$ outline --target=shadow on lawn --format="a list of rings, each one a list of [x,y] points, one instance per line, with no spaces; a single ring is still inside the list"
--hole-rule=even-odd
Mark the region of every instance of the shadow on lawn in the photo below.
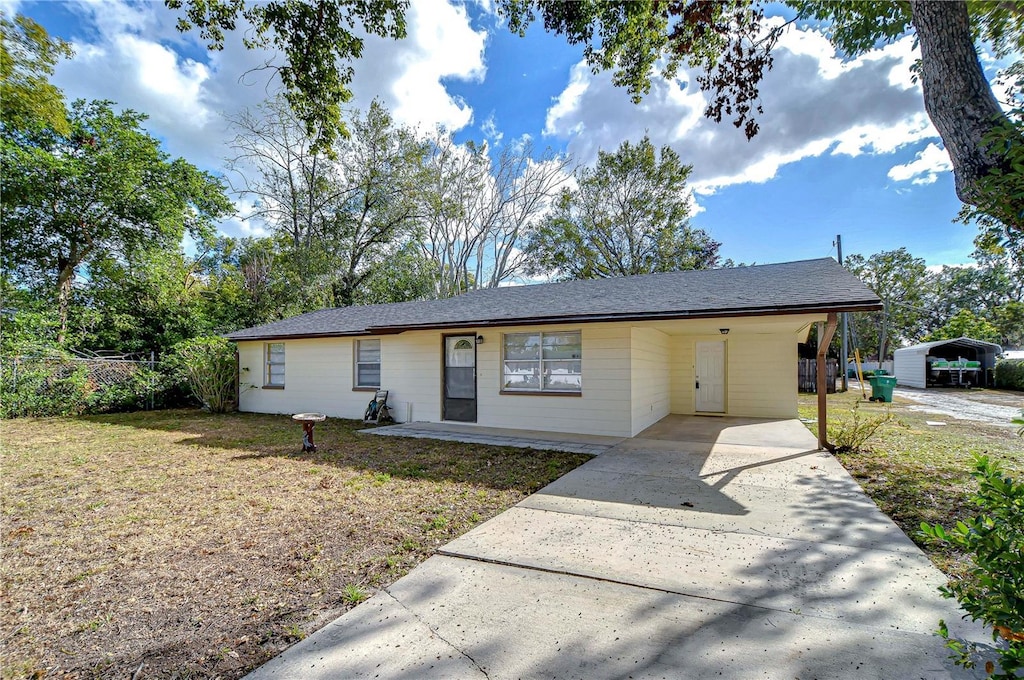
[[[302,452],[302,427],[289,416],[245,413],[213,414],[193,409],[172,410],[82,417],[83,421],[105,425],[178,433],[182,435],[175,444],[237,451],[229,460],[240,463],[266,459],[290,460],[406,479],[423,479],[438,482],[471,483],[499,490],[517,489],[531,492],[588,460],[590,455],[434,440],[368,436],[358,431],[373,428],[355,420],[330,418],[315,427],[316,452]]]

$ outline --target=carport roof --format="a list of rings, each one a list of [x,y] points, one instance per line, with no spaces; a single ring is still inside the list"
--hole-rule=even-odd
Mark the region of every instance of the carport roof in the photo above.
[[[1002,352],[1002,347],[995,343],[961,336],[958,338],[933,341],[921,343],[904,348],[896,349],[897,352],[907,351],[924,352],[938,346],[950,345],[964,347],[970,347],[976,349],[994,349],[997,354]]]
[[[880,299],[857,278],[831,258],[710,270],[683,271],[603,279],[482,289],[447,299],[326,309],[231,333],[226,337],[236,340],[250,340],[387,334],[419,329],[436,329],[581,322],[706,318],[872,310],[881,308]]]

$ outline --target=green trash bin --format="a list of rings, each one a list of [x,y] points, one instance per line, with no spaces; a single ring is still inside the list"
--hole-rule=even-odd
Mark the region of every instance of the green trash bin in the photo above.
[[[883,369],[877,369],[872,373],[876,376],[887,376],[889,372]]]
[[[891,403],[893,398],[893,390],[898,380],[893,376],[884,376],[874,375],[869,378],[872,388],[872,394],[868,401],[877,401]]]

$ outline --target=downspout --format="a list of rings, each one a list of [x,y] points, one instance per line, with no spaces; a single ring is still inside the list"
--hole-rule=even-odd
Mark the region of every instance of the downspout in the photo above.
[[[818,426],[818,450],[825,449],[831,452],[836,448],[831,444],[827,441],[827,387],[826,383],[827,373],[826,353],[837,328],[837,314],[829,311],[826,323],[818,322],[818,349],[816,359],[816,382]]]

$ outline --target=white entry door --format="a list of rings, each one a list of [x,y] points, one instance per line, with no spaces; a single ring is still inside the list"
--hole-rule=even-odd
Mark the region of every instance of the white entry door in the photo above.
[[[725,341],[698,341],[696,345],[696,393],[695,408],[696,412],[720,413],[725,411]]]

